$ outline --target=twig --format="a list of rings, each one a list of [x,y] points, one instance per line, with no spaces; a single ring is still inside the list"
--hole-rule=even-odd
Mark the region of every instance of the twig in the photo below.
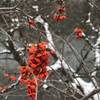
[[[95,89],[86,96],[85,96],[80,100],[87,100],[93,96],[94,95],[100,92],[100,87],[99,89]]]

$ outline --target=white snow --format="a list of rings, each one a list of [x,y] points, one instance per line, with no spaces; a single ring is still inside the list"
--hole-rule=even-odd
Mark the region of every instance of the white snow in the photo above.
[[[39,10],[39,6],[35,5],[31,7],[36,10],[37,13]]]

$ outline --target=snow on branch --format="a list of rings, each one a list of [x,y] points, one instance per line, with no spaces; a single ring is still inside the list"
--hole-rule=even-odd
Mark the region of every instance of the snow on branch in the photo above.
[[[95,65],[96,67],[100,67],[100,30],[98,33],[98,37],[96,42],[94,46],[95,48],[95,56],[96,60],[95,61]]]
[[[91,28],[94,32],[98,32],[98,29],[94,27],[93,23],[91,21],[91,12],[88,12],[88,20],[87,18],[86,22]]]

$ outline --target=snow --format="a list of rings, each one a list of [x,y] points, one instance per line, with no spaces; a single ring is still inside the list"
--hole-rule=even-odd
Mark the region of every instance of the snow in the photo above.
[[[39,10],[39,6],[35,5],[31,7],[34,8],[36,11],[37,13]]]
[[[6,49],[3,50],[2,51],[1,49],[0,54],[8,52],[9,54],[10,52],[10,51]]]

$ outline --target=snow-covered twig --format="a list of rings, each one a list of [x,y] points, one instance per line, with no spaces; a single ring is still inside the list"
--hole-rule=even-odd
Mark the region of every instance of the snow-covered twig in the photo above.
[[[2,51],[1,49],[0,54],[4,54],[9,53],[10,55],[10,51],[6,49],[3,50]]]
[[[100,30],[98,33],[99,37],[98,37],[96,42],[94,46],[95,48],[95,56],[96,60],[95,61],[95,65],[96,67],[100,67]]]
[[[91,28],[94,32],[98,32],[98,29],[94,27],[93,23],[91,21],[91,12],[88,12],[88,20],[87,18],[86,22]]]

